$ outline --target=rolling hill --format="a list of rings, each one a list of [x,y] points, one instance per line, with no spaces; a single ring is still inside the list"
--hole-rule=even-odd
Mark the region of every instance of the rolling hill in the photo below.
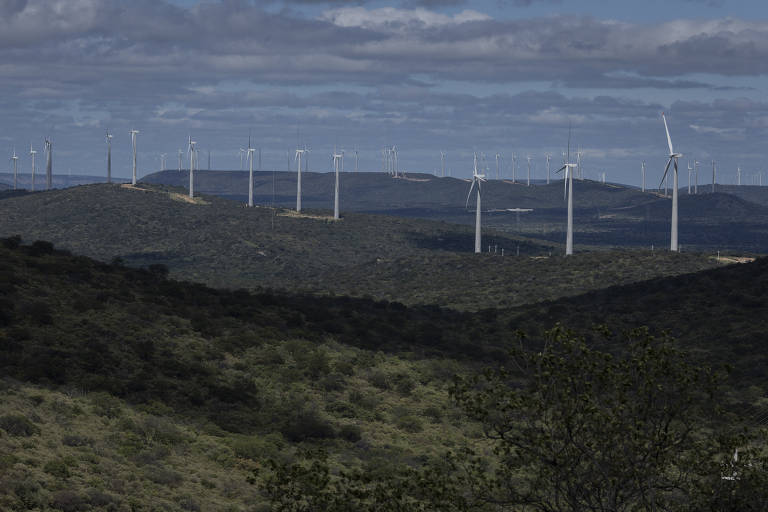
[[[668,245],[670,199],[651,191],[643,193],[634,187],[577,179],[574,186],[575,242],[586,247],[662,247]],[[394,179],[382,173],[344,173],[341,182],[342,211],[370,212],[472,225],[473,219],[465,209],[468,181],[454,178],[439,178],[425,174],[411,174],[405,179]],[[768,252],[768,243],[764,227],[768,222],[765,206],[768,201],[768,187],[737,187],[719,186],[718,190],[743,199],[726,200],[720,192],[715,205],[707,192],[690,197],[681,188],[681,243],[692,250]],[[487,225],[499,231],[532,237],[552,243],[565,243],[565,215],[562,180],[557,180],[548,185],[540,183],[530,187],[507,180],[490,180],[483,185]],[[284,172],[255,172],[254,196],[257,204],[293,207],[295,203],[295,174]],[[196,187],[201,191],[244,202],[247,196],[247,173],[238,171],[201,171],[196,174]],[[315,208],[330,208],[333,197],[333,175],[329,173],[303,173],[303,205]],[[189,176],[185,171],[162,171],[144,177],[143,182],[185,187]],[[533,209],[529,212],[515,213],[506,210],[516,208]]]
[[[696,271],[717,264],[706,255],[642,251],[630,251],[583,253],[571,258],[559,257],[559,247],[497,232],[485,233],[485,243],[500,248],[494,254],[472,255],[473,233],[469,227],[409,218],[349,213],[339,223],[328,219],[324,211],[310,211],[301,217],[289,210],[265,208],[245,208],[239,203],[209,196],[189,202],[184,194],[157,187],[136,188],[117,185],[93,185],[21,196],[0,201],[1,236],[21,235],[25,240],[49,240],[76,253],[108,261],[116,257],[130,265],[167,264],[173,276],[219,287],[240,288],[272,287],[394,300],[409,304],[435,304],[469,310],[517,305],[658,276]]]
[[[474,371],[478,364],[501,363],[518,329],[527,330],[534,344],[541,330],[561,320],[591,338],[590,323],[608,323],[617,330],[654,323],[653,333],[669,328],[696,359],[718,365],[724,360],[734,365],[723,402],[740,411],[765,408],[765,361],[768,354],[762,341],[768,320],[764,292],[768,275],[768,260],[622,286],[507,311],[488,310],[475,314],[362,299],[265,292],[227,291],[167,279],[162,265],[140,270],[101,262],[59,251],[46,241],[20,247],[16,238],[0,242],[0,370],[5,377],[0,383],[0,507],[93,510],[106,507],[161,508],[170,510],[243,509],[267,505],[248,480],[271,459],[292,462],[302,448],[324,448],[336,469],[371,468],[382,472],[398,464],[422,465],[444,451],[479,441],[480,427],[467,419],[451,402],[446,391],[453,375]],[[601,339],[609,350],[621,351],[624,337]]]

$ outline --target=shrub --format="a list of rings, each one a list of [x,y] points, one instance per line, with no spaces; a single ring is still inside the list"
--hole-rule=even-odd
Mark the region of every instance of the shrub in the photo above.
[[[362,433],[361,429],[358,425],[352,424],[343,424],[339,429],[339,437],[343,439],[351,442],[355,442],[359,441],[362,437]]]
[[[385,373],[379,370],[375,370],[370,373],[368,377],[369,383],[375,387],[381,390],[388,390],[390,387],[390,381],[389,376]]]
[[[66,461],[62,459],[55,459],[49,461],[44,465],[43,470],[47,473],[55,477],[60,478],[67,478],[71,476],[68,465]]]
[[[0,417],[0,428],[6,431],[10,435],[16,437],[28,437],[40,433],[40,429],[24,416],[20,415],[5,415]]]
[[[335,437],[335,431],[331,423],[320,415],[315,409],[308,409],[300,411],[285,422],[281,430],[282,434],[289,440],[294,442],[298,442],[310,439],[326,439]]]
[[[76,447],[88,446],[93,444],[93,439],[85,436],[75,435],[66,435],[62,438],[62,442],[65,446]]]
[[[417,433],[423,431],[423,426],[421,420],[417,417],[411,415],[407,415],[396,419],[396,426],[400,429],[410,433]]]
[[[181,474],[168,468],[160,466],[154,466],[146,469],[145,472],[145,476],[151,481],[159,485],[164,485],[170,487],[177,487],[182,483],[183,479]]]
[[[121,415],[122,411],[121,401],[117,398],[105,392],[96,392],[89,395],[95,414],[109,418],[116,418]]]
[[[77,512],[86,510],[90,508],[85,499],[75,492],[67,490],[62,490],[55,493],[54,494],[51,500],[51,508],[65,512]]]

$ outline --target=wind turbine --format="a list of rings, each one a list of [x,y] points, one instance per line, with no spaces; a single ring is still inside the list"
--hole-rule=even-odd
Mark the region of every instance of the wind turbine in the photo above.
[[[514,152],[513,152],[511,156],[512,160],[512,182],[515,183],[516,181],[516,156]]]
[[[35,191],[35,156],[37,152],[37,151],[33,149],[31,142],[30,144],[31,166],[31,191]]]
[[[12,154],[11,160],[13,163],[14,188],[15,191],[17,188],[17,162],[19,158],[16,154],[15,150],[15,146],[13,150],[13,156]]]
[[[178,172],[181,172],[183,164],[183,152],[181,148],[179,148],[178,151]]]
[[[109,132],[109,130],[106,131],[107,153],[107,183],[111,183],[111,144],[113,136]]]
[[[167,154],[165,153],[161,153],[161,171],[166,169],[166,158]]]
[[[529,154],[527,157],[527,186],[530,186],[531,170],[531,158]]]
[[[737,185],[741,186],[741,171],[740,167],[737,167]],[[15,156],[15,152],[14,150],[14,154]]]
[[[248,147],[247,152],[247,157],[249,164],[249,178],[248,201],[248,207],[253,207],[253,166],[254,154],[256,149],[251,147],[251,140],[249,135]]]
[[[344,152],[342,149],[341,153],[337,153],[335,148],[334,150],[333,159],[335,174],[335,184],[334,207],[334,219],[339,219],[339,176],[340,168],[343,172],[343,164]]]
[[[191,140],[191,135],[188,139],[189,165],[189,197],[194,199],[194,169],[196,158],[196,142]]]
[[[547,178],[547,184],[550,184],[550,163],[551,155],[546,153]]]
[[[446,165],[445,167],[446,159],[446,155],[445,151],[440,151],[441,159],[441,177],[445,177],[446,175]]]
[[[641,168],[642,191],[643,192],[645,192],[645,185],[646,181],[645,178],[646,174],[646,170],[645,161],[642,161]]]
[[[468,204],[474,187],[477,186],[476,211],[475,236],[475,242],[474,253],[481,253],[481,183],[486,181],[484,174],[478,174],[478,162],[477,153],[474,153],[473,177],[466,201],[466,206],[468,209]]]
[[[498,153],[497,152],[495,156],[496,164],[496,170],[497,180],[499,180],[501,176],[500,173],[500,165],[501,155]]]
[[[565,187],[564,196],[567,191],[567,225],[566,248],[566,256],[573,255],[573,173],[575,173],[571,170],[577,168],[577,164],[570,163],[570,143],[571,133],[569,128],[568,148],[564,164],[557,172],[558,173],[565,171],[564,178],[564,185]]]
[[[714,160],[712,160],[712,193],[716,192],[715,191],[716,175],[716,164]]]
[[[694,174],[694,195],[698,195],[698,172],[699,162],[695,160],[694,161],[694,170],[693,168]]]
[[[136,142],[136,136],[140,131],[133,129],[130,131],[132,146],[133,153],[132,178],[132,184],[136,186],[137,178],[137,169],[136,171],[137,165]]]
[[[359,170],[359,154],[357,149],[356,148],[354,152],[355,154],[355,172],[356,174]]]
[[[679,251],[678,242],[678,159],[682,154],[674,152],[668,127],[664,113],[662,113],[662,118],[664,123],[669,149],[669,157],[662,180],[666,178],[668,172],[671,164],[674,164],[672,208],[671,233],[671,237],[670,250],[675,252]]]
[[[581,158],[583,153],[580,147],[577,151],[577,163],[576,161],[577,168],[576,175],[579,179],[583,179],[582,173],[582,169]]]
[[[302,168],[301,170],[302,157],[306,150],[307,149],[298,149],[297,147],[295,154],[295,159],[297,162],[297,192],[296,209],[297,213],[301,213],[301,178]]]
[[[46,136],[44,143],[46,159],[46,190],[50,190],[52,186],[52,143]]]
[[[691,193],[691,178],[693,167],[691,167],[690,162],[690,161],[687,162],[688,178],[688,195],[692,194]]]

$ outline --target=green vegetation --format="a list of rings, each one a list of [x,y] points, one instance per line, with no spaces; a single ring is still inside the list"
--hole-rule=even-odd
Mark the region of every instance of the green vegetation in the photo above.
[[[464,310],[509,307],[662,276],[692,272],[717,265],[712,258],[698,254],[639,251],[581,253],[571,258],[558,257],[559,249],[520,238],[491,233],[485,238],[486,242],[506,249],[505,256],[494,254],[472,255],[473,235],[470,228],[437,222],[373,215],[349,214],[339,223],[320,218],[292,216],[289,211],[264,208],[244,208],[235,202],[209,197],[198,203],[185,202],[183,194],[158,188],[135,189],[117,185],[94,185],[31,195],[0,201],[0,215],[4,220],[2,231],[7,236],[18,234],[29,240],[43,239],[80,254],[106,261],[116,258],[130,266],[167,265],[172,277],[205,283],[209,286],[253,289],[261,287],[397,301],[407,305],[432,304]]]
[[[407,307],[395,302],[266,291],[218,290],[170,279],[163,264],[139,269],[74,256],[42,240],[23,246],[17,237],[0,243],[0,476],[0,510],[116,510],[304,510],[293,499],[334,510],[385,510],[383,502],[414,510],[491,510],[491,501],[521,502],[510,490],[540,489],[535,498],[542,503],[561,476],[484,435],[503,425],[530,426],[525,439],[561,438],[561,422],[575,416],[584,435],[609,439],[618,449],[583,460],[586,469],[622,464],[612,454],[643,456],[644,429],[635,437],[619,435],[642,413],[650,424],[673,412],[669,441],[683,424],[696,420],[690,437],[654,458],[665,475],[687,463],[701,471],[680,487],[688,504],[711,509],[714,497],[724,500],[718,510],[745,510],[741,496],[763,504],[762,453],[751,438],[735,436],[750,424],[742,411],[765,408],[764,349],[760,342],[768,317],[761,294],[768,276],[767,260],[633,285],[518,309],[462,313],[429,306]],[[753,320],[702,338],[692,324],[726,314],[716,298],[729,289],[728,303],[745,307]],[[622,335],[628,325],[652,323],[661,310],[691,356],[644,337]],[[723,347],[742,352],[727,382],[710,382],[700,366],[723,360]],[[721,477],[734,445],[744,450],[737,486],[725,487]],[[561,334],[549,338],[540,330],[560,318],[571,321],[587,339]],[[639,386],[616,387],[617,382],[661,384],[663,394],[643,395]],[[617,335],[596,335],[588,327],[604,316]],[[638,305],[631,322],[611,317],[612,308],[629,310]],[[524,351],[514,350],[521,326],[532,333]],[[635,361],[643,361],[643,373],[632,370]],[[654,495],[678,504],[679,496]],[[543,381],[537,371],[545,371],[555,380]],[[638,475],[621,474],[621,485]],[[707,382],[720,386],[706,396]],[[724,408],[713,420],[710,413],[715,406]],[[598,485],[581,479],[573,485]]]

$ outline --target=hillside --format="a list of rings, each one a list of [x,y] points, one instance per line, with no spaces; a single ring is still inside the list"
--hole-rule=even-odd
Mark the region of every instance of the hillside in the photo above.
[[[435,304],[468,310],[510,306],[581,293],[586,290],[647,279],[656,276],[691,272],[716,265],[713,259],[704,255],[641,251],[581,253],[569,259],[558,256],[562,248],[492,231],[484,237],[485,243],[500,247],[494,254],[473,255],[473,232],[467,227],[416,219],[349,213],[339,223],[328,220],[320,210],[298,218],[293,211],[264,208],[245,208],[234,202],[210,196],[189,203],[182,194],[159,188],[138,189],[119,185],[91,185],[0,200],[1,236],[21,235],[24,240],[49,240],[76,253],[107,261],[117,257],[129,265],[167,264],[173,276],[219,287],[242,288],[271,287],[393,300],[409,304]]]
[[[635,247],[666,246],[669,242],[669,213],[671,200],[651,191],[643,193],[634,187],[577,179],[574,183],[575,242],[584,246]],[[425,174],[410,174],[407,179],[394,179],[382,173],[343,173],[341,180],[342,211],[369,212],[471,225],[474,221],[465,208],[469,181],[452,178],[439,178]],[[765,208],[760,206],[768,203],[768,187],[721,187],[717,189],[741,197],[744,201],[720,199],[715,206],[706,192],[690,197],[681,188],[681,242],[690,250],[768,252],[768,243],[764,227],[768,222]],[[554,180],[549,185],[538,183],[530,187],[507,180],[488,180],[483,186],[487,225],[499,231],[536,238],[551,243],[564,244],[566,215],[562,180]],[[291,207],[295,205],[296,173],[278,172],[255,173],[255,203]],[[247,196],[247,173],[238,171],[201,171],[196,174],[196,187],[201,191],[245,202]],[[303,173],[303,205],[315,208],[331,208],[333,196],[333,175],[329,173]],[[145,176],[143,182],[187,187],[188,175],[185,171],[164,171]],[[523,213],[508,212],[512,208],[533,209]]]
[[[163,267],[131,269],[57,251],[47,241],[19,247],[15,238],[0,244],[0,347],[2,351],[0,396],[0,507],[11,510],[50,506],[62,510],[95,510],[106,507],[163,508],[169,510],[251,510],[264,499],[247,480],[268,458],[291,463],[300,448],[325,448],[336,468],[364,467],[381,473],[398,464],[423,464],[444,451],[479,442],[481,429],[459,412],[446,393],[454,374],[471,373],[476,361],[501,363],[518,329],[530,329],[531,336],[560,319],[580,329],[595,321],[607,321],[620,329],[653,322],[671,327],[696,358],[716,364],[724,358],[735,366],[729,384],[738,409],[764,403],[766,349],[761,341],[768,317],[762,294],[768,279],[767,260],[607,290],[508,312],[490,310],[475,314],[350,298],[323,298],[266,292],[223,291],[166,279]],[[731,290],[726,301],[720,300],[721,290]]]

